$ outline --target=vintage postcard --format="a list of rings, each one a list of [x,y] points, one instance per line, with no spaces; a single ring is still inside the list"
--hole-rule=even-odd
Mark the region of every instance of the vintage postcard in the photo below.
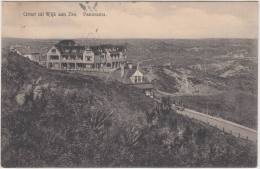
[[[257,167],[257,120],[258,40],[258,2],[223,2],[201,2],[173,2],[146,2],[126,1],[122,2],[78,1],[69,2],[31,1],[24,2],[10,1],[2,1],[1,89],[1,167],[8,167],[169,167]]]

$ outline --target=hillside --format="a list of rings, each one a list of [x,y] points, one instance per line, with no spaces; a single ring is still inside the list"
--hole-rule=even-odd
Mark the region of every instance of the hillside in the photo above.
[[[252,128],[257,128],[257,63],[255,58],[248,60],[246,58],[234,59],[230,56],[228,56],[224,59],[220,58],[211,59],[207,64],[202,64],[199,62],[196,64],[187,66],[179,67],[177,65],[161,66],[154,70],[153,75],[155,77],[155,82],[159,82],[159,84],[155,83],[156,88],[162,91],[170,93],[175,96],[174,98],[182,101],[186,106],[201,112],[206,112],[207,106],[210,114],[221,117]],[[167,83],[167,82],[172,81],[171,83]],[[166,85],[162,83],[166,82]]]
[[[4,53],[2,61],[2,122],[4,138],[6,132],[9,137],[11,132],[5,129],[10,127],[19,135],[21,131],[16,131],[16,129],[27,130],[27,124],[21,124],[21,120],[29,121],[33,118],[44,120],[43,124],[38,120],[39,130],[43,127],[47,127],[46,124],[62,127],[57,131],[59,135],[62,130],[68,129],[66,126],[74,125],[71,116],[86,116],[90,113],[99,113],[112,114],[111,118],[116,122],[128,125],[132,125],[137,127],[143,125],[144,121],[144,111],[148,111],[153,108],[154,102],[145,97],[140,90],[133,88],[127,88],[120,84],[112,82],[105,83],[99,79],[94,77],[48,70],[20,56]],[[13,141],[6,139],[7,144]],[[116,125],[114,122],[112,128]],[[3,145],[3,152],[5,150]]]
[[[194,120],[183,117],[170,110],[168,101],[164,100],[162,104],[158,104],[146,97],[137,89],[127,87],[122,84],[111,81],[106,82],[94,77],[56,71],[48,70],[28,60],[16,55],[10,54],[3,50],[2,61],[2,115],[1,142],[2,146],[1,153],[3,167],[124,167],[232,167],[256,167],[256,145],[248,141],[239,139]]]

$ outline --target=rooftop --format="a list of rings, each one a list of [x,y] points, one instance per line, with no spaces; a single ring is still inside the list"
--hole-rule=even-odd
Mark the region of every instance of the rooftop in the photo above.
[[[95,54],[99,54],[107,51],[112,52],[124,52],[126,49],[126,47],[122,45],[118,45],[106,44],[106,45],[90,46],[90,49],[93,50],[93,51]]]
[[[83,53],[85,49],[85,47],[83,46],[77,45],[75,41],[71,40],[63,40],[59,42],[60,43],[55,44],[55,47],[59,50],[61,54],[76,54],[78,55],[83,54]]]
[[[22,55],[31,54],[40,54],[40,52],[39,51],[35,49],[30,47],[31,46],[23,46],[19,47],[16,47],[14,48],[22,54]]]
[[[75,46],[76,44],[76,42],[72,40],[61,40],[60,42],[55,45],[62,46]]]

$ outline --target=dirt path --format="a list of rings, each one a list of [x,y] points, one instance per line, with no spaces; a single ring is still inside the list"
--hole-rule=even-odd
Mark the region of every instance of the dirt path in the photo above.
[[[218,129],[224,131],[222,132],[228,133],[236,137],[246,139],[251,141],[255,143],[257,143],[257,130],[252,129],[242,125],[235,123],[231,121],[225,120],[224,119],[208,115],[191,109],[186,108],[183,110],[178,110],[176,111],[177,113],[196,120],[206,123],[211,126],[218,128]],[[160,102],[161,101],[155,98],[156,101]],[[175,109],[175,107],[176,106],[172,105],[172,108]]]
[[[240,137],[241,138],[250,140],[254,142],[255,143],[257,143],[257,131],[252,129],[233,122],[216,117],[215,117],[202,113],[189,109],[185,108],[185,110],[181,111],[177,111],[177,113],[181,114],[190,118],[194,118],[195,119],[206,123],[223,131],[224,132],[231,134],[236,137]]]

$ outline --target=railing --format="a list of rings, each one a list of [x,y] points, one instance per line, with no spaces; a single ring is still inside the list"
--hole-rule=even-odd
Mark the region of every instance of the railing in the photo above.
[[[183,107],[179,107],[174,105],[172,105],[172,109],[176,110],[177,113],[180,114],[184,115],[190,118],[194,118],[195,119],[206,123],[221,130],[226,133],[232,134],[234,136],[253,141],[255,143],[257,143],[257,131],[255,130],[236,123],[226,120],[216,117],[215,117],[202,113],[189,109]],[[157,102],[161,102],[161,100],[154,98]],[[166,92],[160,92],[164,94]]]
[[[78,68],[61,68],[58,70],[62,70],[75,72],[79,71],[84,72],[107,72],[108,73],[114,71],[115,69],[104,68],[104,69],[89,68],[82,68],[76,67]]]
[[[232,134],[234,136],[250,140],[256,143],[257,141],[257,131],[252,129],[238,124],[233,122],[229,121],[216,117],[211,116],[206,114],[200,113],[190,109],[185,108],[184,110],[180,111],[177,110],[177,113],[184,115],[190,118],[193,118],[200,121],[204,122],[221,130],[224,132]]]

